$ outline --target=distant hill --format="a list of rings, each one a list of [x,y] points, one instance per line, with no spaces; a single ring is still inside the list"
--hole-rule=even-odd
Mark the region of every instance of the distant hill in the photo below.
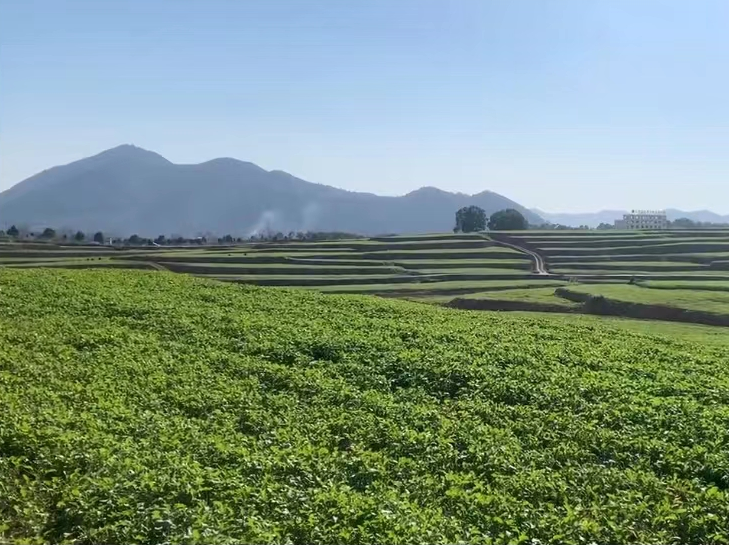
[[[592,213],[551,213],[542,211],[538,209],[532,209],[531,211],[552,223],[565,225],[575,227],[586,225],[590,227],[596,227],[601,223],[607,223],[612,224],[615,219],[620,219],[628,210],[604,210]],[[673,221],[680,218],[687,218],[693,221],[700,222],[723,223],[729,223],[729,215],[723,216],[707,210],[691,211],[684,211],[676,209],[666,209],[668,220]]]
[[[176,234],[190,236],[205,233],[247,235],[263,229],[286,232],[300,230],[342,231],[366,234],[439,232],[452,230],[456,210],[462,206],[478,205],[489,214],[504,208],[517,208],[533,223],[543,223],[542,218],[506,197],[487,191],[472,195],[448,192],[432,187],[425,187],[400,197],[387,197],[349,191],[305,181],[282,171],[267,171],[254,164],[228,158],[215,159],[201,164],[186,165],[174,164],[158,154],[130,145],[123,145],[85,159],[44,171],[21,182],[0,194],[0,228],[16,224],[36,229],[46,227],[96,230],[123,235],[137,234],[147,236]]]

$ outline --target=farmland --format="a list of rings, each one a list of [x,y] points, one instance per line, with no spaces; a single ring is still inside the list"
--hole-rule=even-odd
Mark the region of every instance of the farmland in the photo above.
[[[406,296],[416,292],[426,292],[432,296],[522,285],[539,285],[544,279],[532,273],[532,262],[526,254],[498,244],[481,235],[437,234],[432,235],[405,237],[399,236],[319,242],[286,242],[242,245],[225,247],[161,248],[128,248],[55,246],[39,244],[21,249],[15,244],[0,245],[0,265],[16,268],[36,267],[85,268],[155,268],[233,282],[274,286],[305,287],[334,292],[363,293],[393,296]],[[549,285],[562,285],[560,281],[550,279]]]
[[[729,346],[702,341],[702,332],[719,329],[665,323],[677,333],[662,337],[659,324],[638,332],[589,315],[569,319],[532,313],[475,313],[395,300],[230,284],[160,271],[5,269],[0,271],[0,541],[108,543],[153,542],[194,543],[722,543],[729,532],[729,379],[726,370]]]
[[[609,313],[628,308],[614,305],[609,309],[568,299],[561,287],[580,287],[575,291],[612,301],[627,301],[610,296],[623,287],[637,297],[633,302],[658,305],[697,312],[674,314],[641,309],[635,317],[694,321],[708,300],[705,292],[729,286],[729,231],[535,231],[397,236],[316,242],[284,241],[223,246],[166,247],[120,247],[0,243],[0,266],[11,268],[49,267],[66,268],[128,268],[164,270],[236,283],[313,289],[327,293],[353,293],[394,297],[474,309]],[[548,274],[538,274],[529,250],[542,257]],[[729,316],[723,301],[715,301],[710,311]],[[669,286],[681,286],[658,296],[652,288],[669,290]],[[702,318],[700,323],[716,323]]]

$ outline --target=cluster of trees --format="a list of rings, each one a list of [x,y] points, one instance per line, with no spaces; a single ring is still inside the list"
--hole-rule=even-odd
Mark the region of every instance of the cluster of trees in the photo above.
[[[48,227],[44,229],[41,233],[37,233],[31,232],[23,233],[16,225],[12,225],[7,231],[0,230],[0,236],[7,236],[11,238],[24,238],[51,241],[56,240],[83,242],[90,240],[99,243],[104,243],[104,236],[102,232],[97,232],[90,238],[83,232],[79,230],[74,233],[65,233],[61,234],[57,233],[55,229]]]
[[[729,228],[729,223],[722,223],[704,222],[696,221],[686,218],[680,218],[668,222],[669,228],[678,229],[725,229]]]
[[[529,228],[528,220],[517,210],[513,209],[507,209],[495,212],[487,219],[485,211],[481,207],[473,206],[463,207],[456,212],[456,223],[453,231],[466,233],[483,231],[488,227],[489,230],[524,230]]]

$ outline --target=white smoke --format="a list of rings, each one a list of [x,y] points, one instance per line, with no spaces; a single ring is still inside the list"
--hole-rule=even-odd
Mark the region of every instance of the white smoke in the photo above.
[[[278,215],[275,210],[267,210],[262,213],[254,227],[247,233],[248,238],[262,234],[267,234],[273,231],[273,225]]]
[[[248,238],[255,236],[266,235],[272,234],[278,230],[283,230],[294,229],[303,232],[315,231],[321,214],[321,205],[315,202],[311,202],[302,208],[300,216],[302,223],[294,222],[286,222],[286,217],[280,210],[267,210],[262,213],[253,227],[247,233]]]
[[[307,204],[302,211],[301,218],[302,216],[302,225],[300,231],[304,232],[311,231],[315,230],[317,221],[319,217],[321,209],[320,204],[312,202]]]

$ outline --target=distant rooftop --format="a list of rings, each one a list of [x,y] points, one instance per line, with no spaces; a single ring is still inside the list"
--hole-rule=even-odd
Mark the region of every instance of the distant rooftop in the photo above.
[[[664,210],[637,210],[633,209],[635,210],[631,210],[631,214],[638,215],[666,215],[666,211]]]

